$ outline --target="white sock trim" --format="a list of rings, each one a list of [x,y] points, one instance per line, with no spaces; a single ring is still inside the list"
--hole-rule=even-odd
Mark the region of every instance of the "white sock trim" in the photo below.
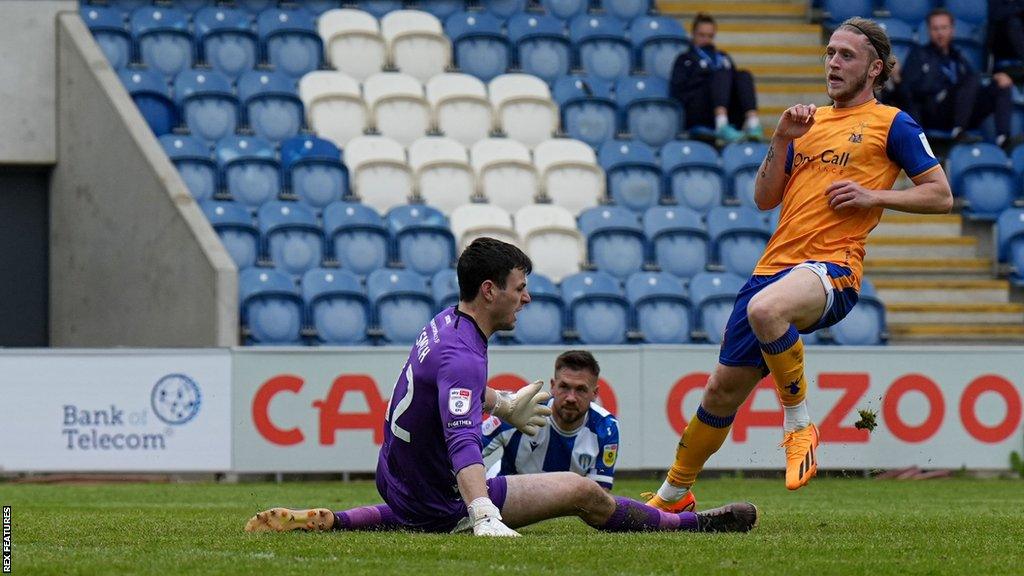
[[[656,493],[663,500],[667,502],[676,502],[683,498],[689,490],[689,488],[683,487],[678,487],[671,484],[666,479]]]
[[[794,406],[784,406],[784,432],[793,432],[809,425],[810,421],[806,400],[805,400]]]

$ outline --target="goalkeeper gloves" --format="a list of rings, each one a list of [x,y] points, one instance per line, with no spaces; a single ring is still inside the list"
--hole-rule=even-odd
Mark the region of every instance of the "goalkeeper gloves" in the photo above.
[[[468,505],[469,518],[473,525],[474,536],[505,537],[519,537],[519,533],[505,525],[501,520],[502,518],[498,509],[488,497],[478,497]]]
[[[505,392],[497,392],[497,399],[491,413],[495,417],[507,422],[525,434],[532,436],[536,435],[540,428],[547,424],[547,416],[551,414],[551,409],[544,404],[551,396],[548,392],[540,390],[543,385],[543,380],[537,380],[513,393]]]

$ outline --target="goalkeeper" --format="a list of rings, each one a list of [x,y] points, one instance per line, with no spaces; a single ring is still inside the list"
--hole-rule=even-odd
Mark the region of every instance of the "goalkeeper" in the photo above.
[[[517,311],[530,302],[526,278],[533,268],[530,259],[516,247],[490,238],[479,238],[464,250],[457,263],[460,303],[439,313],[422,331],[399,375],[384,422],[384,440],[379,456],[375,483],[386,504],[335,512],[325,509],[293,510],[275,507],[249,519],[245,531],[330,530],[382,530],[405,529],[432,532],[470,532],[482,536],[518,536],[514,528],[554,517],[576,515],[597,529],[612,531],[645,530],[747,531],[756,524],[757,508],[745,502],[695,514],[663,512],[636,501],[611,496],[594,481],[568,471],[485,478],[481,444],[481,423],[484,410],[532,436],[544,425],[551,410],[543,404],[549,397],[539,380],[513,394],[501,394],[487,388],[487,340],[493,332],[514,329]]]

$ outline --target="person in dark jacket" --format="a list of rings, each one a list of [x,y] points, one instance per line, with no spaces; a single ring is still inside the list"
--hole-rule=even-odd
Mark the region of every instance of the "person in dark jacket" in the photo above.
[[[990,48],[994,59],[994,71],[1006,73],[1016,81],[1020,82],[1024,81],[1024,0],[988,0],[988,35]]]
[[[758,141],[764,136],[758,115],[754,81],[749,71],[738,70],[729,55],[715,48],[714,41],[717,26],[713,17],[705,13],[698,13],[691,24],[692,50],[677,57],[674,63],[671,79],[671,95],[681,102],[685,110],[687,128],[703,127],[713,129],[717,138],[727,143],[737,141],[744,137]]]

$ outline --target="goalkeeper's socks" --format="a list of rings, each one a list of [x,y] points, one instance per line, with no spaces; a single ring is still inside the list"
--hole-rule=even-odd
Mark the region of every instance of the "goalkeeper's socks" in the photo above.
[[[398,518],[387,504],[371,506],[366,506],[338,512],[334,512],[335,521],[331,529],[338,530],[391,530],[401,528],[401,524]]]
[[[658,509],[628,498],[615,496],[616,507],[611,516],[604,524],[594,527],[600,530],[614,532],[652,531],[698,531],[698,525],[697,515],[691,512],[675,513],[664,512]]]
[[[674,462],[668,473],[667,483],[675,487],[691,487],[707,460],[719,449],[724,442],[732,425],[735,415],[721,416],[710,413],[701,405],[685,429],[677,448]]]

